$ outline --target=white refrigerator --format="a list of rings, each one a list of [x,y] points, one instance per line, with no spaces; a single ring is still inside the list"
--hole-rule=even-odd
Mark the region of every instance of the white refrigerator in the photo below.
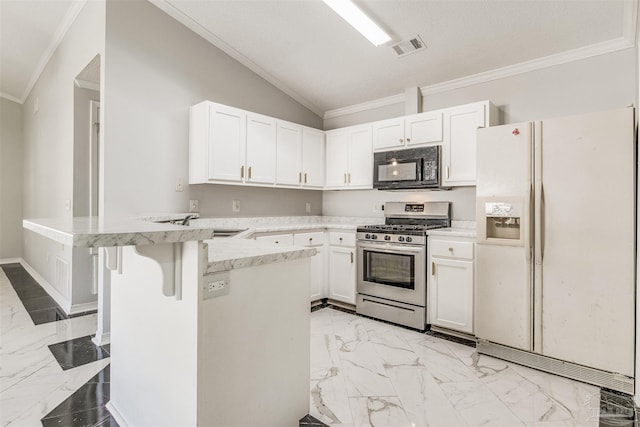
[[[477,226],[475,297],[475,323],[478,351],[621,391],[633,392],[635,319],[635,166],[636,162],[634,110],[630,107],[597,113],[479,129],[477,135],[477,183],[476,194]]]

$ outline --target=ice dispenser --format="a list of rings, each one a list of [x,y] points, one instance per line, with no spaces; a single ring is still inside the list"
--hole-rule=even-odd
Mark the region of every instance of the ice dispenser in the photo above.
[[[485,204],[486,226],[486,237],[490,238],[509,239],[520,240],[521,236],[521,226],[520,228],[521,219],[520,214],[517,209],[514,209],[514,205],[509,203],[490,202]]]
[[[478,215],[480,219],[479,223],[478,232],[479,242],[509,245],[521,245],[523,242],[526,220],[523,216],[523,200],[516,198],[486,198],[478,200]]]

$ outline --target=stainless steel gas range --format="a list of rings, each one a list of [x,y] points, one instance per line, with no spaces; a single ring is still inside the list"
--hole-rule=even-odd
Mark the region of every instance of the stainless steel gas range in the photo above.
[[[429,202],[419,203],[387,202],[384,207],[386,224],[361,226],[357,228],[357,258],[358,262],[356,308],[357,313],[422,330],[425,329],[427,314],[427,239],[426,230],[450,226],[451,202]]]

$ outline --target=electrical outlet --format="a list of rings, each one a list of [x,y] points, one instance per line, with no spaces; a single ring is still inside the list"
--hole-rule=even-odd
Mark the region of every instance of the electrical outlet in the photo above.
[[[216,282],[211,282],[207,284],[208,288],[208,292],[212,292],[219,291],[223,290],[225,288],[225,284],[224,281],[214,281]]]
[[[184,189],[183,181],[182,178],[178,178],[176,182],[175,191],[178,192],[182,192]]]
[[[190,200],[189,203],[189,212],[193,213],[197,213],[199,210],[199,202],[196,198],[195,200]]]
[[[226,272],[222,272],[211,276],[207,276],[203,284],[203,291],[202,296],[203,300],[219,297],[224,295],[228,295],[230,291],[230,276],[228,271]]]
[[[240,200],[233,200],[232,203],[232,211],[235,212],[240,212]]]
[[[306,202],[305,207],[305,209],[306,213],[311,213],[311,204],[310,202]]]

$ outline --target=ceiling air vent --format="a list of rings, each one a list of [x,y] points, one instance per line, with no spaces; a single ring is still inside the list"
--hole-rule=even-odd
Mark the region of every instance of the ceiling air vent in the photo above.
[[[391,46],[393,49],[397,56],[400,57],[422,50],[426,48],[424,43],[418,35],[402,41]]]

